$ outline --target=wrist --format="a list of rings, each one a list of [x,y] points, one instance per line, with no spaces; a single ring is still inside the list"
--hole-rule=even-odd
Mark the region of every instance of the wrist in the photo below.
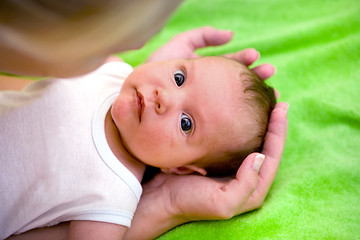
[[[135,213],[132,221],[131,226],[126,233],[124,239],[136,239],[140,240],[153,239],[157,237],[171,229],[181,224],[188,222],[186,219],[179,217],[180,215],[174,207],[171,201],[171,197],[169,192],[164,188],[160,186],[150,186],[150,184],[145,184],[143,194],[141,198]]]
[[[178,204],[179,198],[173,194],[173,190],[169,189],[165,186],[154,186],[146,188],[144,185],[143,201],[144,199],[143,204],[147,204],[148,214],[150,216],[157,216],[157,223],[163,226],[169,230],[174,227],[179,225],[190,221],[185,217]]]

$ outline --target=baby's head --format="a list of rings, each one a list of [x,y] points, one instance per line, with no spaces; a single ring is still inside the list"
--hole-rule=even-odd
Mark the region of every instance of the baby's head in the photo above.
[[[206,57],[189,60],[178,60],[150,63],[137,67],[127,78],[112,108],[112,117],[119,130],[123,143],[130,153],[145,164],[160,168],[164,171],[180,174],[195,172],[209,176],[234,174],[246,156],[250,153],[261,149],[270,113],[276,103],[273,89],[264,84],[259,78],[246,67],[236,61],[221,57]]]

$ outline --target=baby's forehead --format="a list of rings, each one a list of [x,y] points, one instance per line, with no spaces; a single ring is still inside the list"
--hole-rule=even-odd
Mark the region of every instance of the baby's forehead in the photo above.
[[[225,66],[231,67],[235,69],[237,69],[241,71],[248,71],[248,69],[245,65],[234,59],[223,56],[204,56],[206,57],[202,57],[194,59],[188,59],[191,61],[204,61],[208,60],[215,63],[216,64],[222,64],[220,65],[227,67]]]
[[[192,59],[191,61],[198,61],[200,65],[201,64],[209,65],[208,71],[226,71],[231,74],[231,78],[227,79],[223,79],[225,80],[229,80],[229,82],[235,82],[239,83],[239,80],[242,80],[243,76],[246,75],[252,74],[251,70],[246,66],[238,61],[233,59],[221,56],[206,56],[208,57],[204,57],[196,59]]]
[[[210,74],[212,78],[207,81],[217,81],[217,91],[221,91],[222,88],[227,89],[228,96],[217,96],[223,105],[231,105],[234,112],[233,116],[240,112],[243,114],[248,114],[248,110],[246,106],[245,99],[246,97],[244,80],[249,79],[247,80],[252,80],[252,74],[250,70],[244,65],[237,61],[229,58],[218,56],[212,56],[208,57],[198,58],[200,64],[209,64],[205,68],[201,67],[201,71],[207,71],[214,72],[214,74]],[[204,76],[200,74],[196,76]],[[215,97],[216,93],[211,97]]]

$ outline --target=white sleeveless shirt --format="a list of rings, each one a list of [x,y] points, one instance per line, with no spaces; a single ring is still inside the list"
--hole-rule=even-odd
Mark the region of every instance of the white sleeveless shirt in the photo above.
[[[126,63],[111,62],[104,65],[90,74],[76,78],[44,80],[31,84],[21,92],[9,91],[0,92],[0,239],[4,239],[13,234],[18,234],[34,228],[54,225],[64,221],[77,220],[87,220],[107,222],[129,226],[142,192],[141,185],[133,174],[114,156],[107,143],[104,130],[104,120],[107,112],[118,95],[122,84],[124,80],[133,69]]]

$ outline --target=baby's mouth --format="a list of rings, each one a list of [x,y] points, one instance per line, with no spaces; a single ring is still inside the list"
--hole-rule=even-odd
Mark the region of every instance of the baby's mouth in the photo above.
[[[141,121],[142,115],[144,111],[145,105],[144,98],[142,94],[140,92],[136,91],[136,102],[138,113],[140,123]]]

